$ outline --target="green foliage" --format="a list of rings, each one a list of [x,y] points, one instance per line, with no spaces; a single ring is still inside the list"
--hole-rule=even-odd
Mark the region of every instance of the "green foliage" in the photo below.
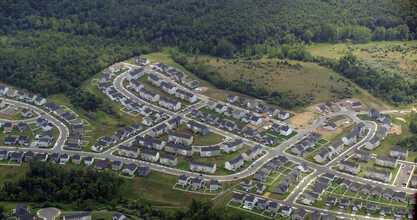
[[[92,205],[92,203],[105,203],[118,198],[121,184],[124,183],[122,179],[106,172],[99,172],[90,170],[84,171],[80,169],[73,169],[67,172],[64,168],[54,166],[48,163],[44,163],[36,161],[30,164],[30,170],[26,173],[24,177],[15,182],[6,182],[0,193],[0,199],[6,201],[17,201],[21,202],[25,201],[38,202],[54,202],[71,203],[83,209]]]

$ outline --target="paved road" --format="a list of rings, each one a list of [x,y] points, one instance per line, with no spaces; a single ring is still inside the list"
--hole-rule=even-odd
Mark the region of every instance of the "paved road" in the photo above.
[[[69,131],[66,125],[45,111],[33,105],[28,104],[23,102],[7,99],[3,99],[7,102],[5,103],[13,104],[16,106],[24,107],[30,109],[31,109],[36,113],[50,122],[56,127],[57,127],[60,133],[59,137],[58,137],[54,147],[50,150],[53,152],[59,152],[56,150],[62,150],[66,140],[69,135]]]
[[[37,212],[38,216],[39,216],[44,219],[49,220],[55,220],[55,218],[59,216],[60,211],[58,209],[54,208],[44,208],[46,209],[41,209]]]

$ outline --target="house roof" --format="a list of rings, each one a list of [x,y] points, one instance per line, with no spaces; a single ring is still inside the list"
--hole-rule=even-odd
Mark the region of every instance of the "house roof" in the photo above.
[[[408,149],[406,149],[402,148],[394,147],[390,149],[390,151],[394,151],[398,152],[405,153],[405,154],[408,153]]]
[[[192,165],[201,166],[213,168],[216,166],[215,164],[202,162],[196,161],[191,161],[190,165],[191,164]]]

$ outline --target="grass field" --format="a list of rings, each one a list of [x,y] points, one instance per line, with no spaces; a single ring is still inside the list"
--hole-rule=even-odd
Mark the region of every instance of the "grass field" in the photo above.
[[[210,66],[212,70],[218,71],[225,80],[230,81],[236,79],[253,82],[256,85],[265,87],[269,91],[285,91],[302,96],[310,93],[314,97],[312,101],[313,103],[325,101],[334,99],[334,94],[330,91],[332,87],[337,89],[342,90],[350,86],[344,81],[336,79],[342,78],[336,73],[331,70],[314,64],[296,61],[287,61],[290,65],[283,64],[284,60],[272,59],[264,59],[249,61],[237,59],[222,59],[201,55],[196,57],[194,56],[189,57],[189,62],[197,61],[206,63]]]

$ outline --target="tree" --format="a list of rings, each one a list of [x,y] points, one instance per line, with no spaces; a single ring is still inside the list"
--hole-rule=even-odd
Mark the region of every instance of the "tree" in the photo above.
[[[403,24],[398,26],[397,25],[397,29],[399,33],[398,38],[398,39],[403,41],[408,40],[409,34],[409,29],[407,25]]]
[[[221,39],[218,43],[216,47],[215,48],[215,55],[221,57],[225,57],[229,58],[232,57],[235,50],[236,49],[234,45],[230,42],[225,39]]]
[[[374,32],[373,37],[373,39],[377,41],[381,41],[385,40],[386,30],[384,27],[377,27]]]
[[[292,34],[286,34],[284,38],[283,39],[283,44],[287,44],[292,45],[296,43],[296,39],[295,35],[291,33]]]
[[[362,43],[366,43],[370,41],[372,36],[371,30],[369,28],[361,26],[356,26],[353,30],[352,34],[353,38],[354,41]]]
[[[313,34],[310,30],[306,30],[303,35],[303,40],[308,44],[310,43],[314,35]]]

